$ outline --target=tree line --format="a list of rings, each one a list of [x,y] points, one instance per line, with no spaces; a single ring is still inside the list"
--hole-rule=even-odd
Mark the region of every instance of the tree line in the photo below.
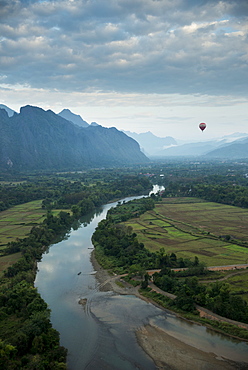
[[[162,197],[176,197],[180,196],[195,197],[201,198],[210,201],[246,208],[248,207],[248,163],[238,162],[231,162],[221,163],[213,161],[214,162],[203,162],[192,160],[190,161],[176,161],[166,164],[160,164],[159,169],[155,165],[153,179],[159,184],[165,187]]]
[[[165,291],[177,295],[176,299],[170,302],[171,307],[175,306],[184,311],[195,312],[195,304],[202,306],[219,315],[233,320],[248,323],[248,310],[247,303],[239,296],[231,293],[229,285],[223,282],[215,282],[211,283],[206,286],[200,283],[197,276],[193,276],[184,278],[179,277],[181,273],[175,273],[172,269],[165,268],[158,273],[156,272],[153,276],[154,284]],[[194,271],[194,275],[199,275],[195,269]]]
[[[54,179],[50,179],[50,184],[47,190],[47,196],[44,200],[43,206],[47,211],[46,217],[42,223],[33,227],[27,237],[9,243],[4,251],[6,255],[18,252],[22,255],[17,262],[8,267],[1,279],[0,294],[0,367],[6,369],[65,369],[67,350],[59,344],[59,333],[52,326],[50,320],[50,311],[34,286],[37,263],[41,258],[44,252],[58,237],[63,238],[68,234],[73,224],[77,227],[77,221],[80,216],[85,214],[107,201],[113,199],[117,194],[116,179],[111,178],[109,185],[105,182],[84,185],[80,182],[63,180],[56,183],[53,190]],[[151,188],[151,183],[141,176],[123,176],[123,196],[136,194],[142,190],[144,192]],[[30,186],[20,185],[29,200],[34,197],[39,188],[38,184]],[[66,205],[67,210],[60,211],[57,215],[53,214],[53,209],[59,200]],[[9,204],[25,200],[16,196],[15,200],[11,201],[13,193],[12,190],[9,195]],[[49,182],[47,178],[45,182],[41,181],[40,189]],[[68,201],[70,193],[72,195],[70,203]],[[122,192],[118,193],[122,197]]]
[[[119,203],[116,207],[112,208],[108,211],[106,219],[101,221],[98,225],[92,237],[97,256],[102,260],[103,265],[113,269],[117,273],[122,273],[130,271],[140,273],[150,269],[177,268],[186,267],[195,268],[195,270],[187,270],[187,274],[199,272],[205,273],[204,265],[200,264],[197,256],[193,261],[187,258],[177,258],[176,253],[166,254],[164,248],[161,248],[160,251],[152,252],[145,248],[144,244],[139,242],[137,235],[133,230],[131,226],[127,226],[122,222],[134,217],[138,217],[145,212],[154,208],[155,200],[160,198],[153,196],[134,200],[127,202]],[[104,261],[102,258],[104,255]]]
[[[220,282],[213,283],[207,286],[199,283],[197,276],[205,275],[209,273],[204,264],[196,257],[192,260],[185,258],[177,258],[176,253],[166,254],[164,247],[157,252],[152,252],[145,248],[144,244],[139,242],[137,235],[133,232],[132,227],[121,223],[132,217],[136,217],[148,210],[153,208],[155,203],[155,199],[150,197],[132,201],[118,206],[113,209],[109,210],[106,220],[101,221],[95,231],[92,238],[95,248],[96,255],[103,267],[112,269],[115,272],[120,274],[126,272],[132,275],[142,276],[143,280],[141,285],[143,289],[148,289],[148,276],[145,270],[156,269],[162,269],[159,273],[154,273],[154,284],[165,291],[175,294],[177,298],[169,304],[185,311],[195,312],[195,304],[205,307],[222,316],[238,321],[248,323],[248,310],[247,303],[240,297],[231,293],[228,284]],[[178,267],[187,268],[183,271],[175,272],[173,269]]]

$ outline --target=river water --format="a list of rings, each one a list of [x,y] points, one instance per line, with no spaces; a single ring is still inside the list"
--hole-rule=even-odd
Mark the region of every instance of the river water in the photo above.
[[[154,324],[162,328],[169,334],[199,349],[236,361],[244,361],[248,363],[247,354],[248,347],[246,343],[231,339],[216,333],[204,327],[192,324],[178,318],[172,314],[167,313],[151,304],[131,295],[119,295],[113,292],[101,292],[91,263],[90,256],[93,248],[91,240],[92,235],[99,222],[106,217],[107,211],[118,203],[116,202],[104,206],[95,212],[81,219],[79,224],[73,228],[64,240],[51,246],[38,265],[38,269],[35,284],[39,292],[51,310],[51,321],[54,328],[59,331],[61,344],[68,349],[68,368],[72,370],[97,369],[125,370],[138,369],[148,370],[156,369],[155,365],[138,344],[135,335],[135,331],[146,324]],[[87,298],[87,303],[84,307],[78,303],[83,298]]]

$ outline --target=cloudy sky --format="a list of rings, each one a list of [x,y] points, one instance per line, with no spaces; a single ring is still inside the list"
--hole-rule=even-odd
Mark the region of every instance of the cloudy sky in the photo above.
[[[159,136],[172,136],[178,139],[188,139],[201,140],[237,132],[248,132],[248,0],[52,0],[0,0],[0,102],[17,111],[22,106],[29,104],[52,110],[57,113],[64,108],[68,108],[88,122],[96,121],[104,126],[138,132],[150,131]],[[198,128],[199,122],[207,122],[207,129],[202,133]]]

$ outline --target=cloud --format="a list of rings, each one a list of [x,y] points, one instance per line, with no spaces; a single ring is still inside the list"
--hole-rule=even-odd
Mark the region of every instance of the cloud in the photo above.
[[[205,120],[211,122],[205,135],[211,135],[211,127],[222,132],[225,125],[231,128],[234,123],[240,123],[240,131],[247,127],[248,75],[248,0],[188,0],[55,0],[51,1],[35,0],[0,0],[0,94],[4,101],[0,101],[18,111],[20,105],[30,104],[57,111],[67,107],[79,114],[88,121],[96,121],[107,126],[115,126],[133,131],[134,121],[138,132],[151,130],[165,135],[190,134],[190,126],[194,133],[198,121]]]
[[[247,94],[246,82],[247,77],[247,20],[244,16],[247,12],[247,1],[191,1],[187,2],[179,0],[173,1],[132,0],[18,1],[0,1],[2,20],[0,27],[1,36],[0,51],[2,56],[0,60],[0,68],[8,84],[27,84],[35,88],[57,89],[70,92],[92,90],[128,92],[169,93],[198,93],[219,94],[231,88],[234,94]]]

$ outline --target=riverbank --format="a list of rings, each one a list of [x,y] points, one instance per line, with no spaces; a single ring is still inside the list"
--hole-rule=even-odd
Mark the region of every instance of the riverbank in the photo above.
[[[247,364],[240,363],[221,358],[217,358],[215,354],[202,351],[187,344],[169,335],[162,329],[147,324],[146,326],[137,331],[136,335],[138,342],[143,349],[154,361],[159,370],[169,370],[173,369],[188,370],[214,370],[220,370],[247,369]]]
[[[153,360],[159,370],[176,369],[185,370],[202,370],[200,369],[209,370],[229,370],[236,369],[243,370],[247,369],[247,364],[236,362],[221,358],[217,358],[215,354],[202,351],[187,344],[169,335],[163,330],[157,327],[149,325],[146,326],[138,330],[136,333],[137,340],[139,344],[143,349]],[[149,300],[140,295],[137,288],[131,286],[123,281],[121,282],[121,286],[116,284],[116,279],[119,277],[112,276],[105,270],[101,266],[96,259],[93,251],[91,255],[91,261],[95,271],[96,271],[96,277],[100,285],[100,290],[107,291],[113,291],[118,294],[133,294],[149,302]]]

